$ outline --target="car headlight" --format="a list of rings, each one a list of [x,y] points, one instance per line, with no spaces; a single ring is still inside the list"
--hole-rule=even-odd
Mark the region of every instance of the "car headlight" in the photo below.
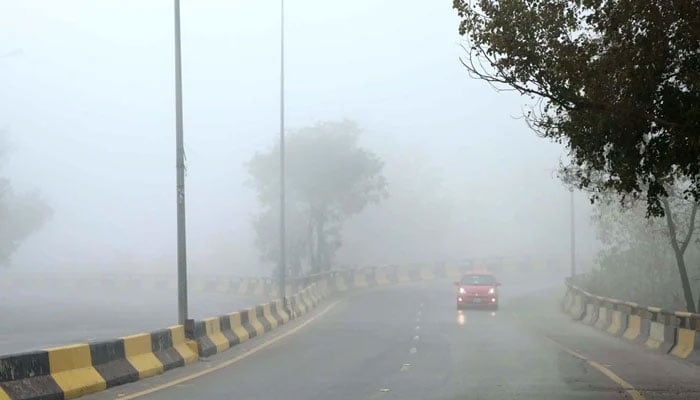
[[[490,288],[488,292],[488,294],[494,294],[495,292],[495,288]]]
[[[464,288],[460,287],[459,289],[459,293],[461,294],[465,294],[466,292]]]

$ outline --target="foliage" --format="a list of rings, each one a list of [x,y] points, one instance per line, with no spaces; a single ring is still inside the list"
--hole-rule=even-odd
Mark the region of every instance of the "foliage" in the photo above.
[[[287,235],[289,263],[294,273],[300,273],[303,263],[309,264],[313,273],[330,267],[335,253],[341,245],[341,231],[344,221],[350,216],[358,213],[371,203],[379,202],[386,194],[386,182],[382,175],[383,163],[375,154],[359,146],[358,139],[361,132],[358,126],[350,121],[320,123],[289,134],[286,143]],[[264,211],[253,220],[257,235],[257,244],[265,260],[276,261],[279,255],[279,145],[275,145],[269,152],[257,154],[248,162],[248,170]]]
[[[514,90],[535,100],[526,116],[530,126],[543,136],[567,145],[571,159],[570,167],[578,185],[584,189],[597,180],[595,192],[614,192],[634,198],[645,197],[647,212],[652,215],[662,215],[666,187],[678,181],[688,182],[684,195],[700,201],[700,92],[700,0],[584,0],[454,0],[454,6],[460,17],[459,33],[467,38],[465,66],[470,74],[499,88]]]
[[[668,210],[665,217],[646,217],[646,208],[638,202],[620,203],[619,198],[609,194],[595,205],[593,219],[598,229],[599,238],[604,247],[598,255],[599,269],[593,271],[584,279],[583,284],[591,291],[602,295],[634,301],[642,304],[659,306],[675,310],[695,310],[692,293],[698,293],[698,277],[700,261],[700,249],[696,246],[685,246],[680,255],[682,262],[682,271],[677,258],[676,249],[672,245],[672,235],[669,229],[668,218],[672,218],[677,229],[675,233],[678,243],[696,244],[697,233],[693,226],[693,209],[698,207],[694,202],[672,194],[677,192],[669,187]],[[686,263],[695,267],[683,278],[681,272],[685,270]]]

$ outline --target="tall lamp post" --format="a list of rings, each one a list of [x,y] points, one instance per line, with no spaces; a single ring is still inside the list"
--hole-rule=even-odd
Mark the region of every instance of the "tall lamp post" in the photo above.
[[[183,125],[182,86],[181,55],[180,14],[180,4],[179,0],[174,0],[175,67],[176,111],[176,191],[177,213],[177,249],[178,271],[178,323],[184,325],[188,318],[187,283],[186,231],[185,206],[185,175],[184,152]]]
[[[279,240],[280,244],[279,277],[279,293],[284,305],[286,306],[286,213],[285,194],[286,196],[285,177],[285,117],[284,113],[285,109],[284,62],[284,0],[280,0],[280,14],[281,18],[280,29],[280,108],[280,129],[279,133],[280,147],[280,230],[280,236]]]

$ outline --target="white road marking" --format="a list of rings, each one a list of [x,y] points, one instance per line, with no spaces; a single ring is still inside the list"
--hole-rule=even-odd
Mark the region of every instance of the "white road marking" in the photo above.
[[[412,347],[409,351],[410,354],[415,354],[417,352],[417,348],[416,347]]]
[[[413,340],[416,341],[420,340],[420,336],[417,335],[413,337]]]

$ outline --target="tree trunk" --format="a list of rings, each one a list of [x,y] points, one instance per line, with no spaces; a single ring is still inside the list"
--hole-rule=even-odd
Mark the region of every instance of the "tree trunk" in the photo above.
[[[667,223],[669,229],[671,244],[674,252],[681,280],[687,311],[690,312],[695,313],[695,303],[690,284],[684,259],[684,253],[688,243],[684,242],[679,246],[676,229],[670,206],[667,199],[663,199],[662,203],[664,207]],[[687,241],[689,241],[692,234],[692,227],[691,225]],[[695,204],[692,218],[694,219],[697,206]]]

